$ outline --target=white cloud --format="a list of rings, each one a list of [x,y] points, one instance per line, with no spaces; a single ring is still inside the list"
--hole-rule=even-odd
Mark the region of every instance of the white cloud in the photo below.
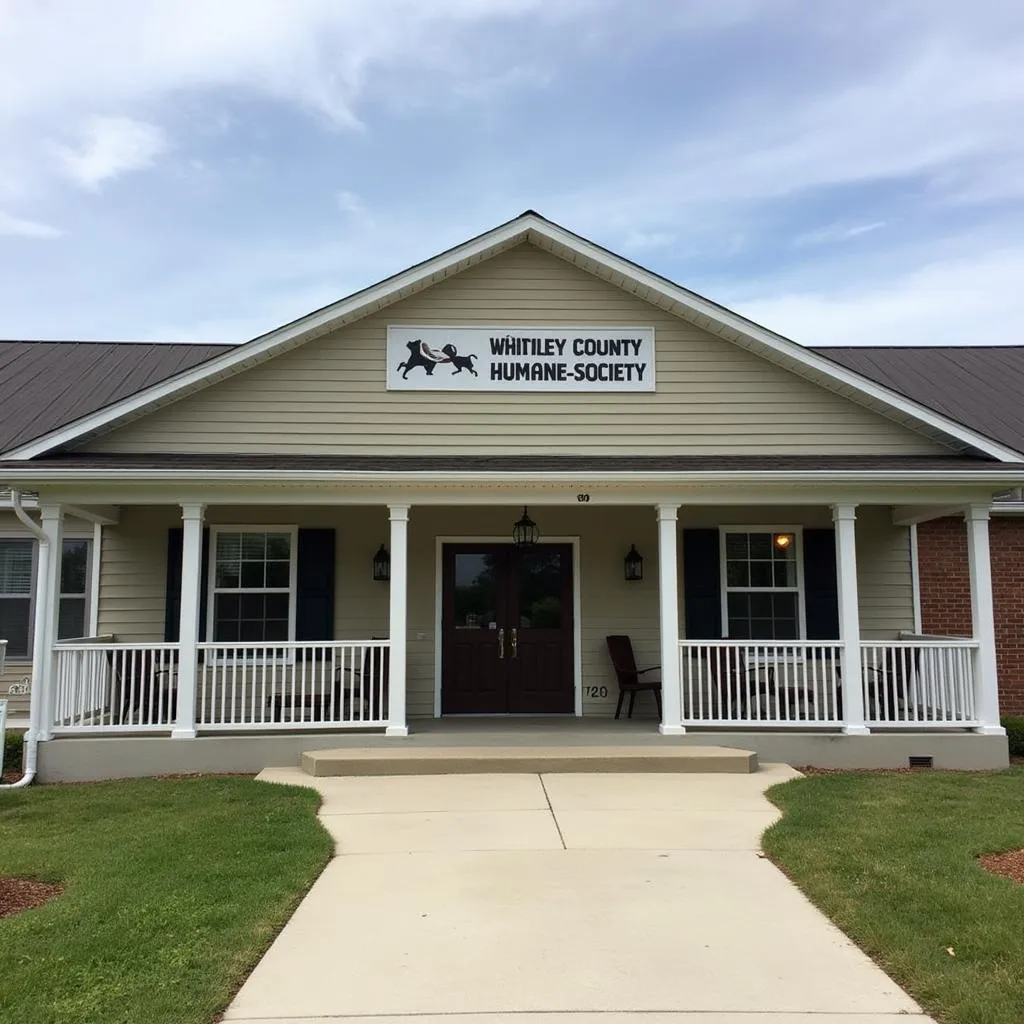
[[[878,230],[886,226],[886,221],[873,221],[873,222],[851,225],[834,224],[828,227],[800,235],[795,239],[793,244],[798,247],[840,243]]]
[[[335,200],[339,210],[351,218],[368,226],[372,225],[373,220],[362,198],[354,192],[347,190],[342,190],[335,194]]]
[[[157,156],[168,148],[168,141],[164,132],[157,126],[125,117],[92,117],[83,124],[77,133],[78,138],[75,146],[62,145],[54,147],[64,172],[73,181],[85,188],[95,190],[105,181],[125,173],[145,168],[151,165]]]
[[[804,345],[954,345],[1024,343],[1019,326],[1024,323],[1024,291],[1019,286],[1024,277],[1024,248],[1013,247],[930,263],[894,279],[855,286],[801,290],[731,303],[738,312]]]
[[[64,233],[59,229],[46,223],[15,217],[0,210],[0,236],[8,236],[35,239],[52,239],[60,236]]]

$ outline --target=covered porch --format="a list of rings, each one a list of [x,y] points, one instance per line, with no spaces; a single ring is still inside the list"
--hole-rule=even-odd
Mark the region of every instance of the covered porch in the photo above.
[[[445,691],[454,670],[446,640],[451,609],[463,598],[445,582],[447,550],[476,556],[508,541],[525,502],[541,529],[537,547],[564,547],[568,575],[559,599],[558,635],[546,632],[538,649],[565,641],[566,705],[554,714],[600,721],[623,737],[641,734],[720,741],[735,736],[999,735],[988,542],[988,502],[960,505],[969,526],[974,627],[972,637],[929,637],[915,629],[913,517],[949,511],[948,503],[910,506],[865,490],[864,501],[829,502],[791,488],[774,496],[762,488],[759,503],[740,503],[734,493],[691,493],[688,501],[652,501],[649,493],[622,494],[593,485],[570,503],[537,489],[500,501],[504,487],[463,495],[411,493],[402,500],[325,503],[323,493],[307,494],[302,504],[265,504],[257,498],[143,504],[126,500],[104,528],[97,635],[57,641],[58,584],[54,570],[40,575],[34,712],[41,739],[147,737],[180,740],[297,736],[361,742],[430,732],[430,719],[466,720],[446,707]],[[231,581],[218,580],[221,536],[242,544],[247,533],[263,534],[264,585],[271,571],[267,545],[291,537],[287,558],[287,631],[262,640],[215,635],[229,616]],[[662,711],[656,721],[651,694],[640,694],[634,721],[612,721],[621,682],[604,641],[611,633],[631,636],[639,668],[659,665]],[[513,630],[523,639],[535,622],[472,612],[457,632],[506,666],[519,654],[524,663],[516,680],[530,678],[525,650],[512,648]],[[43,531],[59,551],[63,518],[71,502],[41,501]],[[339,534],[336,550],[299,548],[303,531],[324,531],[328,525]],[[320,636],[304,640],[295,620],[319,606]],[[496,713],[506,732],[532,721],[533,711]],[[624,560],[632,548],[645,556],[639,579],[629,579]],[[474,655],[469,678],[490,678],[491,662]],[[372,579],[373,556],[387,553],[387,579]],[[768,587],[751,582],[755,565],[772,576]],[[316,568],[327,559],[338,569],[329,582]],[[774,551],[750,553],[767,539]]]

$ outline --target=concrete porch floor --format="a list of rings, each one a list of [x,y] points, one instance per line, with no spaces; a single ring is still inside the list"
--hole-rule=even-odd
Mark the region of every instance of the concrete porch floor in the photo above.
[[[403,760],[413,751],[446,748],[593,748],[602,746],[652,752],[719,747],[754,752],[760,761],[835,768],[904,768],[912,755],[932,757],[936,769],[993,770],[1008,765],[1007,738],[964,732],[875,732],[867,736],[850,736],[837,732],[741,730],[689,732],[682,736],[660,736],[653,718],[622,719],[558,717],[540,718],[475,718],[411,719],[408,737],[389,737],[378,731],[291,731],[218,734],[204,733],[194,739],[173,739],[168,736],[122,735],[62,737],[39,745],[39,779],[44,782],[66,782],[175,773],[257,772],[269,766],[299,768],[303,754],[326,750],[403,751]]]

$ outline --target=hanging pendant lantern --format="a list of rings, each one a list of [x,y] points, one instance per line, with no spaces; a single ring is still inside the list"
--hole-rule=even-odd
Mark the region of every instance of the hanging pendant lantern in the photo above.
[[[524,505],[523,515],[515,524],[512,532],[513,542],[516,547],[527,547],[535,545],[539,539],[539,530],[535,522],[529,517],[527,509]]]

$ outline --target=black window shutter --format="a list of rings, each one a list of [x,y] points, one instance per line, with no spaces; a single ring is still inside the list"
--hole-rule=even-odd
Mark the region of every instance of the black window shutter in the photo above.
[[[803,530],[803,542],[806,636],[808,640],[835,640],[839,638],[838,597],[835,540],[835,530],[830,528]]]
[[[179,638],[181,583],[183,543],[183,528],[178,527],[168,530],[166,581],[164,642],[177,642]],[[205,640],[209,574],[209,548],[210,540],[209,529],[203,529],[199,628],[199,640]]]
[[[718,529],[683,529],[682,534],[685,616],[685,634],[687,639],[718,639],[722,638],[720,563],[720,538]]]
[[[325,641],[333,639],[334,619],[335,535],[334,529],[300,529],[298,531],[297,567],[296,628],[296,641]]]

